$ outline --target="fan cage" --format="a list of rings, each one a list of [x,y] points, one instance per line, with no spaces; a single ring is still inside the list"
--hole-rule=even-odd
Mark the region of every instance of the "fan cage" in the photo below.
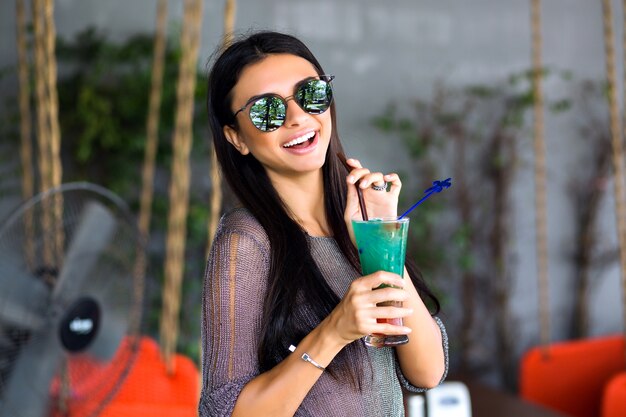
[[[102,307],[102,321],[106,324],[110,319],[126,320],[126,328],[114,355],[103,362],[90,353],[91,346],[80,352],[65,351],[57,372],[45,392],[24,392],[24,396],[35,396],[38,400],[47,401],[49,412],[43,417],[96,416],[113,397],[132,366],[137,354],[140,340],[143,306],[143,266],[136,265],[138,251],[144,251],[144,245],[129,209],[119,197],[102,187],[88,183],[74,183],[63,185],[36,196],[19,207],[0,227],[0,253],[7,255],[0,258],[0,288],[10,288],[12,276],[4,270],[3,263],[10,263],[12,268],[25,271],[45,283],[54,295],[68,249],[81,221],[81,215],[91,203],[105,208],[115,221],[115,230],[105,248],[98,253],[82,253],[78,261],[93,262],[93,266],[83,288],[79,292],[81,297],[90,297]],[[13,365],[20,355],[23,346],[30,343],[41,343],[38,330],[30,330],[14,323],[7,324],[2,322],[5,306],[0,302],[0,405],[4,400],[5,389],[11,378]],[[65,312],[78,297],[64,298],[62,293],[55,298],[55,305],[38,306],[45,311],[46,320],[52,320]],[[15,417],[21,417],[20,410],[10,410]],[[91,344],[100,344],[98,333]]]

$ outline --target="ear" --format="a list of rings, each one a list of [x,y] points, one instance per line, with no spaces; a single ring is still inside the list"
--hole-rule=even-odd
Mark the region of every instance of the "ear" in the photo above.
[[[243,156],[249,154],[249,150],[247,146],[244,141],[240,138],[239,134],[235,129],[230,126],[223,126],[223,132],[228,142],[232,144]]]

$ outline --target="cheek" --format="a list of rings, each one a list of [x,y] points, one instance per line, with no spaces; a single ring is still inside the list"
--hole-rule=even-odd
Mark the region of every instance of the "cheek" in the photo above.
[[[277,132],[262,132],[252,126],[251,129],[247,129],[242,131],[245,142],[250,153],[258,159],[263,159],[263,155],[269,152],[274,152],[274,148],[279,140],[277,137]]]
[[[250,123],[243,127],[240,131],[243,138],[249,146],[253,146],[260,143],[263,143],[266,137],[267,133],[260,131],[256,128]]]
[[[332,128],[332,117],[330,111],[325,111],[327,112],[315,116],[319,122],[325,130],[331,130]]]
[[[332,118],[330,114],[330,112],[327,112],[323,114],[322,113],[320,122],[321,122],[323,129],[324,136],[328,138],[330,138],[333,128],[332,122]]]

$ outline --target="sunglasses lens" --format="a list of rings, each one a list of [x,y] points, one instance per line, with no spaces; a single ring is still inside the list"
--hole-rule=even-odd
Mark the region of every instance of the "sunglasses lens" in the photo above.
[[[249,116],[254,126],[264,132],[274,131],[284,124],[286,116],[286,104],[284,100],[278,96],[272,95],[268,95],[258,99],[251,104],[249,112]],[[297,88],[294,99],[303,110],[310,114],[314,115],[323,113],[329,108],[332,101],[332,88],[328,80],[317,79],[313,79],[305,82]]]
[[[295,97],[298,103],[302,109],[310,114],[320,114],[326,111],[329,107],[332,101],[332,89],[330,83],[324,80],[309,80],[298,88]]]
[[[272,96],[266,96],[268,97],[263,97],[252,103],[249,113],[250,118],[255,127],[262,131],[266,132],[275,130],[282,126],[284,122],[286,113],[285,103],[280,98]]]

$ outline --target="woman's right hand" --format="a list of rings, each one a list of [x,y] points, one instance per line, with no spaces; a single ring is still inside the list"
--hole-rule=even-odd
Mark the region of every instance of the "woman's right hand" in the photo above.
[[[364,198],[364,201],[369,218],[386,217],[397,217],[398,200],[402,184],[398,175],[394,173],[384,174],[380,172],[372,172],[368,169],[362,166],[360,162],[356,159],[350,158],[346,162],[352,169],[346,178],[347,186],[347,197],[344,218],[352,242],[355,243],[354,233],[352,225],[352,219],[363,219],[358,196],[357,189],[354,185],[358,182],[358,186]],[[383,191],[375,190],[371,185],[384,186],[388,187],[388,191]]]
[[[399,275],[382,270],[372,274],[355,279],[351,284],[343,298],[328,317],[328,322],[342,344],[346,345],[369,334],[376,333],[390,335],[398,335],[411,333],[411,329],[407,327],[394,325],[386,322],[378,322],[377,319],[383,319],[405,317],[412,313],[412,309],[400,307],[386,306],[377,306],[378,303],[389,301],[404,301],[409,297],[404,288],[404,281]],[[393,286],[377,289],[381,284]]]

